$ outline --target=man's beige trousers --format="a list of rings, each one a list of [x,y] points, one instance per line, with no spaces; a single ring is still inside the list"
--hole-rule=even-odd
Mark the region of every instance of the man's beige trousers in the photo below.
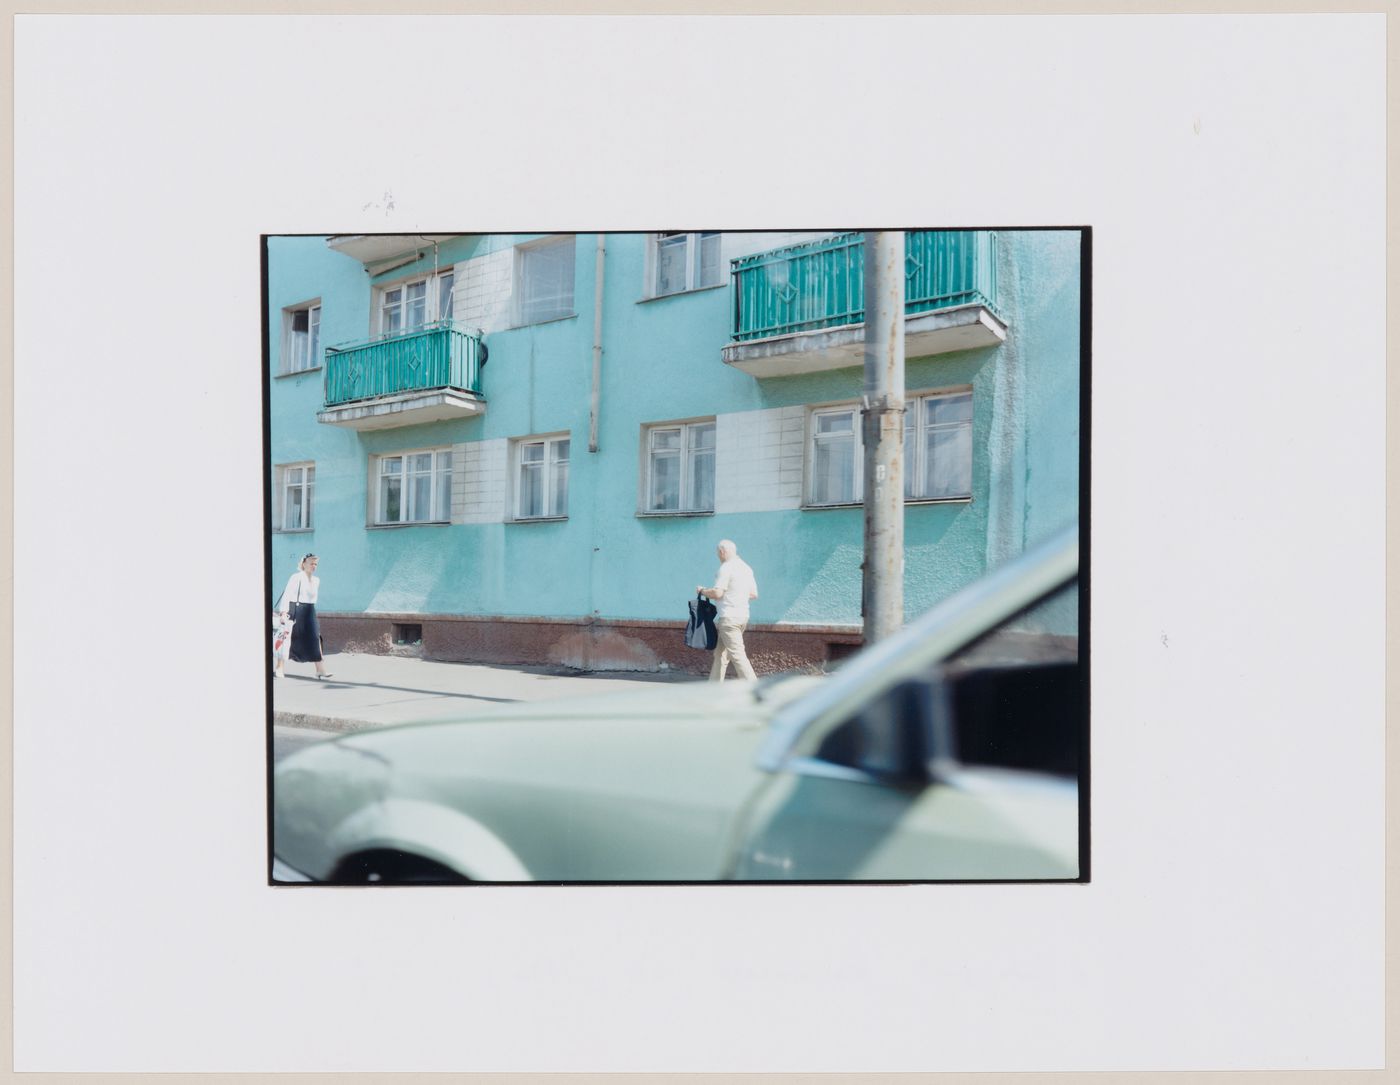
[[[716,620],[717,641],[713,656],[713,662],[709,680],[713,682],[724,681],[728,664],[732,660],[739,677],[752,680],[756,677],[747,657],[742,636],[748,622],[740,622],[729,619],[721,618]]]

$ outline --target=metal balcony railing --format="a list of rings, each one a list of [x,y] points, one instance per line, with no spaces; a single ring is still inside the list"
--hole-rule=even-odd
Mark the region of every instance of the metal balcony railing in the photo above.
[[[814,242],[790,246],[733,260],[731,265],[733,325],[731,339],[740,342],[863,323],[863,233],[847,233]],[[905,232],[906,316],[974,304],[983,305],[997,314],[995,231],[926,231]]]
[[[357,401],[421,390],[452,388],[480,395],[480,372],[485,353],[479,332],[470,332],[448,322],[438,322],[388,337],[325,348],[325,406],[329,408]]]

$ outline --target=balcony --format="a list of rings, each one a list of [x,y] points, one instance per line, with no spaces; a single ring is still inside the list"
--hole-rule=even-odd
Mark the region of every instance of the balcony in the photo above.
[[[317,421],[359,430],[378,429],[473,416],[484,412],[486,404],[480,388],[480,374],[487,353],[479,332],[469,332],[446,321],[370,341],[325,349],[325,402]]]
[[[740,258],[732,261],[732,341],[722,349],[723,361],[757,377],[783,376],[863,365],[863,233],[849,233]],[[997,235],[989,231],[929,231],[906,232],[905,355],[915,357],[996,345],[1006,340],[1007,326],[998,313],[996,281]]]

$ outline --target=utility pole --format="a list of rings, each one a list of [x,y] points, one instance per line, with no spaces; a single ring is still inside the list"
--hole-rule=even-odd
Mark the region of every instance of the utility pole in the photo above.
[[[865,232],[863,274],[864,310],[864,395],[862,415],[864,448],[864,550],[862,603],[865,643],[872,644],[899,630],[903,622],[903,535],[905,363],[904,292],[905,234],[901,232]]]

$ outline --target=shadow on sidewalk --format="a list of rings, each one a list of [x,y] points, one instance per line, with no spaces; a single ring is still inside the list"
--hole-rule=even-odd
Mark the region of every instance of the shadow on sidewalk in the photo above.
[[[425,689],[392,685],[376,682],[352,682],[333,678],[322,680],[313,676],[293,675],[286,675],[281,681],[293,680],[318,684],[328,688],[359,688],[401,692],[434,696],[475,700],[508,704],[519,703],[519,699],[489,696],[477,694],[456,692],[438,689]]]

